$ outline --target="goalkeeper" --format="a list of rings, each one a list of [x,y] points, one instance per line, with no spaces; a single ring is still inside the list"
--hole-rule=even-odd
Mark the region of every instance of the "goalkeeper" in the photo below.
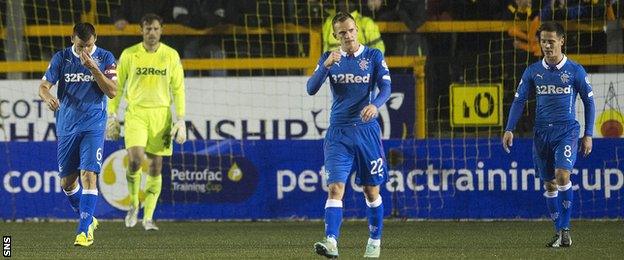
[[[139,202],[138,196],[141,180],[141,167],[143,159],[147,156],[149,167],[145,190],[144,211],[142,224],[145,230],[159,230],[153,220],[153,216],[162,185],[162,156],[172,156],[172,137],[179,144],[186,142],[186,130],[184,118],[185,112],[185,92],[183,70],[178,53],[172,48],[160,42],[162,31],[162,18],[154,14],[146,14],[141,20],[141,26],[143,41],[125,49],[120,56],[118,71],[118,83],[121,95],[117,95],[110,103],[108,109],[107,138],[114,140],[119,138],[120,126],[116,115],[123,93],[128,104],[125,115],[125,146],[128,152],[129,161],[126,175],[131,204],[125,219],[126,228],[136,226],[138,220]],[[173,97],[177,119],[172,127],[171,97]]]

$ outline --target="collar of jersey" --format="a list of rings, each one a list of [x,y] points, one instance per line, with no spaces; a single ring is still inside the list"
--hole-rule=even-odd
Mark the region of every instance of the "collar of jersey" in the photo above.
[[[78,58],[80,57],[78,53],[74,50],[74,46],[73,44],[70,48],[74,56]],[[97,48],[98,47],[94,45],[94,46],[91,52],[90,53],[91,57],[94,54]]]
[[[358,49],[353,55],[355,57],[359,56],[364,50],[364,45],[360,43],[360,47]],[[340,48],[340,50],[341,56],[347,57],[348,53],[344,51]]]
[[[567,61],[567,57],[564,53],[563,58],[556,66],[557,69],[559,70],[564,66]],[[551,67],[546,63],[545,58],[543,59],[542,60],[542,64],[545,69],[549,69]]]

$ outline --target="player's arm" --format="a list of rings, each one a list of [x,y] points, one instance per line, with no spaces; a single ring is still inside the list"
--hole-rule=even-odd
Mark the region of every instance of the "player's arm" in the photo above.
[[[117,91],[118,95],[113,98],[109,100],[108,106],[107,108],[109,117],[112,115],[116,116],[118,108],[121,102],[124,93],[125,85],[125,81],[127,81],[129,64],[128,64],[126,52],[122,52],[121,57],[120,55],[119,63],[117,67]]]
[[[53,56],[47,69],[43,77],[39,87],[39,95],[41,99],[45,102],[50,110],[55,111],[60,107],[60,103],[58,99],[53,95],[50,92],[51,89],[59,79],[60,74],[61,70],[61,64],[62,56],[59,51]]]
[[[121,126],[117,118],[117,111],[120,103],[123,96],[125,86],[125,82],[128,76],[127,69],[128,71],[128,64],[125,53],[124,51],[120,57],[119,64],[116,69],[117,71],[117,91],[118,95],[108,101],[107,112],[108,116],[106,130],[106,138],[110,140],[118,140],[120,137]]]
[[[591,84],[585,70],[581,66],[577,73],[576,80],[577,86],[579,87],[578,92],[580,96],[584,106],[584,115],[585,125],[584,134],[581,145],[581,150],[584,156],[590,155],[592,148],[592,143],[593,129],[595,117],[595,106],[593,98],[593,92]]]
[[[83,65],[90,70],[91,74],[93,75],[98,86],[104,93],[106,95],[110,98],[114,98],[117,93],[117,86],[116,81],[106,76],[99,68],[97,64],[86,50],[80,53],[80,58]]]
[[[48,108],[52,111],[56,111],[60,107],[60,103],[58,99],[50,93],[50,91],[54,84],[46,80],[42,80],[40,84],[39,91],[39,95],[42,100],[47,104]]]
[[[513,135],[512,131],[515,129],[516,125],[522,114],[524,107],[525,103],[528,98],[528,94],[529,90],[533,84],[533,83],[528,67],[524,72],[519,84],[509,113],[507,125],[503,137],[503,148],[507,153],[511,152],[509,148],[513,145]]]
[[[187,139],[186,135],[185,116],[185,96],[184,73],[182,65],[178,54],[176,52],[171,61],[172,70],[171,79],[171,87],[177,119],[170,133],[172,137],[175,137],[175,141],[180,144],[183,144]]]
[[[341,56],[339,52],[335,51],[333,52],[325,52],[318,61],[317,66],[312,76],[308,80],[306,85],[307,89],[307,93],[310,95],[315,95],[321,87],[325,81],[329,74],[329,69],[334,64],[340,61]]]
[[[361,111],[361,117],[364,122],[366,122],[377,116],[379,108],[384,105],[389,98],[391,93],[391,80],[388,68],[382,53],[377,51],[374,60],[375,67],[374,72],[376,76],[375,82],[377,87],[379,88],[379,92],[373,101],[368,105]]]

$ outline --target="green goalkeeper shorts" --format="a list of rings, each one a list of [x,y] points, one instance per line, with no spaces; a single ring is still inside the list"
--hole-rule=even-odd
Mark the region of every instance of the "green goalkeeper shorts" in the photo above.
[[[172,115],[169,107],[149,108],[134,106],[127,108],[125,115],[125,134],[124,138],[126,148],[139,146],[144,147],[146,152],[152,154],[162,156],[172,156],[172,140],[170,133],[172,126]]]

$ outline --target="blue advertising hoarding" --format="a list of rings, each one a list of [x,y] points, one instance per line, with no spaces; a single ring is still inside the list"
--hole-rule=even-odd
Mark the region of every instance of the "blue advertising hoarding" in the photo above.
[[[155,216],[159,219],[233,219],[322,218],[326,194],[321,140],[271,140],[253,141],[226,140],[222,141],[195,141],[186,143],[183,147],[175,146],[175,155],[164,161],[163,189]],[[511,155],[502,151],[499,139],[429,139],[425,140],[384,140],[386,150],[393,149],[389,170],[390,180],[381,188],[387,216],[395,208],[401,217],[428,219],[524,219],[547,218],[542,184],[535,176],[531,158],[531,139],[516,139]],[[49,218],[71,219],[76,218],[60,188],[57,174],[55,142],[2,142],[0,146],[0,219]],[[624,218],[622,191],[624,181],[624,166],[620,161],[624,156],[624,139],[595,139],[593,153],[587,158],[579,157],[572,178],[575,191],[574,218]],[[101,196],[96,209],[96,216],[103,218],[122,218],[128,205],[125,175],[126,154],[121,142],[106,142],[105,159],[98,183]],[[361,190],[351,179],[344,200],[346,217],[364,217],[365,204]]]

